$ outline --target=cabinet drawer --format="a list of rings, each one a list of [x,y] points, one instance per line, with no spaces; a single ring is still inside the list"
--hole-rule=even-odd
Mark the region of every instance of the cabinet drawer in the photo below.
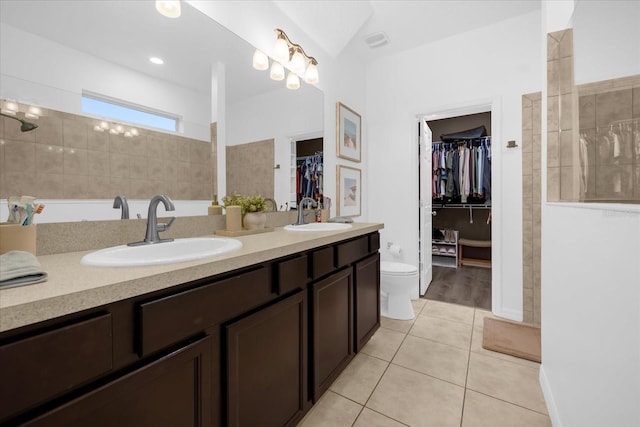
[[[336,267],[339,268],[365,257],[369,252],[369,240],[368,236],[363,236],[358,238],[336,246]]]
[[[140,324],[138,351],[142,357],[205,330],[208,327],[230,319],[244,312],[267,302],[274,297],[268,271],[263,265],[257,269],[247,272],[197,288],[176,294],[157,300],[141,304],[138,308]]]
[[[323,249],[317,250],[312,253],[312,278],[315,279],[322,276],[334,271],[334,247],[328,247]]]
[[[0,347],[0,395],[2,399],[0,406],[0,421],[48,399],[60,395],[109,371],[112,367],[112,321],[110,313],[98,317],[73,324],[12,343]]]
[[[308,281],[308,267],[307,256],[303,255],[289,260],[278,262],[276,269],[277,273],[276,284],[276,293],[282,295],[296,289],[302,289]]]

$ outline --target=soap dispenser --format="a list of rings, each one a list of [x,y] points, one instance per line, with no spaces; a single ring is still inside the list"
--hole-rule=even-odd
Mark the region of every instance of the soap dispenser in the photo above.
[[[218,204],[217,195],[214,195],[212,203],[212,205],[208,207],[208,214],[211,215],[222,215],[222,208],[223,207]]]

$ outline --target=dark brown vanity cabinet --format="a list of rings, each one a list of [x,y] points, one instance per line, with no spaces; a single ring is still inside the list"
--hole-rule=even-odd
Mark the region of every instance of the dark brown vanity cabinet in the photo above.
[[[278,427],[297,424],[308,407],[307,330],[307,300],[305,291],[299,291],[292,296],[226,326],[227,361],[226,365],[227,393],[227,426],[251,426]]]
[[[355,309],[355,351],[358,353],[379,327],[380,323],[380,276],[379,272],[380,262],[380,256],[376,253],[361,261],[356,263],[354,267],[355,283],[354,291]]]
[[[53,319],[0,334],[0,425],[56,426],[278,426],[296,425],[379,327],[379,238],[376,232],[321,246],[239,269]]]
[[[211,339],[206,337],[198,341],[188,345],[81,396],[22,425],[32,427],[56,427],[60,426],[91,427],[133,426],[140,427],[175,426],[211,426]]]
[[[353,347],[353,276],[350,268],[346,268],[341,271],[330,276],[312,285],[311,290],[312,309],[313,357],[313,401],[316,402],[327,389],[354,356]]]

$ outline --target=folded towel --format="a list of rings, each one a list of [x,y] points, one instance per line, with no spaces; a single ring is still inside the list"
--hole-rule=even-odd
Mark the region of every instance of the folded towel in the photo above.
[[[42,282],[47,280],[47,273],[43,272],[40,264],[35,256],[29,252],[21,251],[10,251],[0,256],[0,288],[6,288]]]

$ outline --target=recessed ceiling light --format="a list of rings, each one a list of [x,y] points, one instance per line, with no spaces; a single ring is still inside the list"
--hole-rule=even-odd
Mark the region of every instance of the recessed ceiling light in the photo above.
[[[149,60],[151,62],[154,64],[160,65],[164,64],[164,60],[160,58],[156,57],[150,57]]]

